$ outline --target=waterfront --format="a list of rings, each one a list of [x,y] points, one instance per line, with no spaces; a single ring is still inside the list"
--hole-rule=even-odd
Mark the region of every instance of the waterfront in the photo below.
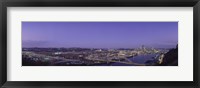
[[[149,60],[155,60],[157,55],[160,55],[158,54],[148,54],[144,55],[139,55],[134,57],[128,58],[128,59],[134,63],[141,64],[141,65],[145,65],[145,61],[146,62]],[[105,64],[101,64],[98,66],[138,66],[133,64],[128,64],[116,62],[115,63]]]
[[[178,66],[178,48],[176,47],[178,42],[178,22],[123,22],[119,21],[113,22],[106,21],[96,22],[86,22],[81,22],[22,22],[22,66],[160,66],[173,65]]]
[[[169,50],[165,49],[161,49],[147,48],[143,46],[142,47],[133,49],[99,49],[79,48],[23,48],[22,58],[23,62],[23,66],[146,66],[148,61],[151,61],[151,65],[153,62],[153,65],[157,63],[158,63],[159,59],[163,59],[161,58],[157,58],[160,57],[162,53],[165,53]]]

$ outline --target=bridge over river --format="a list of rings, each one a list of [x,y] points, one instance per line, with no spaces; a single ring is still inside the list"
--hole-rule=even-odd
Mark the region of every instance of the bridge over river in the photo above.
[[[107,60],[97,59],[93,59],[93,61],[101,61],[109,63],[119,63],[131,65],[140,66],[145,66],[145,64],[143,64],[135,63],[128,59],[124,59],[127,61],[121,61]]]

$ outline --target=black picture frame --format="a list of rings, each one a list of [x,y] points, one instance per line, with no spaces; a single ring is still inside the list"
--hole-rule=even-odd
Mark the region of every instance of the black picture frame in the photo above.
[[[199,38],[200,30],[199,32],[200,26],[200,0],[1,0],[0,3],[0,57],[0,86],[3,88],[57,88],[80,88],[84,87],[91,88],[95,88],[93,87],[99,88],[103,87],[108,88],[199,88],[199,83],[200,85],[199,78],[200,80],[199,71],[199,66],[200,62],[198,53],[199,51]],[[140,81],[131,81],[133,82],[127,81],[74,81],[67,81],[65,82],[61,81],[62,82],[56,81],[36,81],[38,82],[32,81],[7,81],[7,7],[159,7],[193,7],[193,30],[194,48],[193,46],[194,52],[194,56],[193,77],[194,81]]]

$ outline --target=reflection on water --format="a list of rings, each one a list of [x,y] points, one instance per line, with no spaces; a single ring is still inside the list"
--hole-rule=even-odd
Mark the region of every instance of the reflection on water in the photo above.
[[[153,60],[155,58],[153,57],[157,57],[155,56],[159,54],[147,54],[145,55],[140,55],[130,58],[128,58],[129,60],[135,63],[141,64],[145,64],[145,62],[149,60]],[[117,63],[111,63],[98,65],[101,66],[134,66],[131,64],[120,63],[116,62]]]
[[[145,63],[147,60],[151,60],[155,58],[153,57],[156,57],[157,54],[148,54],[144,55],[140,55],[132,58],[129,58],[130,60],[136,63],[145,64]]]

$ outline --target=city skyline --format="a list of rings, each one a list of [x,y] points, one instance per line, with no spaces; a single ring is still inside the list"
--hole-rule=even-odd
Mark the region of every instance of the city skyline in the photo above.
[[[175,48],[178,43],[178,22],[22,22],[22,47],[30,48],[33,47],[37,47],[46,48],[51,47],[58,48],[62,47],[69,48],[73,47],[88,48],[135,48],[139,47],[143,45],[150,47],[161,48]]]

